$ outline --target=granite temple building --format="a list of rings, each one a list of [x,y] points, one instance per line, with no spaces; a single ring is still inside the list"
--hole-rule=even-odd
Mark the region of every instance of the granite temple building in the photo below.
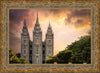
[[[30,40],[30,38],[28,30],[26,25],[26,21],[24,19],[24,24],[21,35],[21,58],[23,58],[29,61],[30,63],[35,64],[41,64],[45,63],[45,60],[51,55],[53,55],[54,43],[54,36],[51,25],[50,26],[50,22],[49,22],[47,30],[45,37],[45,39],[46,40],[42,41],[42,32],[39,22],[38,14],[37,12],[37,17],[33,32],[33,41]]]

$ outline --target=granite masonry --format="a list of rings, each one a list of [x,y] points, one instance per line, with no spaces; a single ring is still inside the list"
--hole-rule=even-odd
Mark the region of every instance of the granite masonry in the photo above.
[[[23,58],[29,61],[30,63],[35,64],[41,64],[45,63],[45,60],[51,55],[53,55],[54,43],[54,36],[51,25],[50,26],[50,21],[48,25],[49,25],[45,36],[45,40],[43,42],[42,39],[42,32],[39,22],[38,14],[37,12],[37,17],[33,32],[33,41],[30,40],[28,29],[26,25],[26,21],[24,19],[24,24],[21,35],[21,58]]]

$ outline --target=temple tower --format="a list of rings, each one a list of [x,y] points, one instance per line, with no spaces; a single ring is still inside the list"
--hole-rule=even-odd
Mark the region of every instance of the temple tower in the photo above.
[[[38,16],[38,12],[37,14],[37,18],[36,22],[33,33],[33,52],[32,56],[33,54],[32,59],[32,63],[35,64],[42,64],[42,32],[40,26]]]
[[[26,21],[24,19],[24,24],[21,35],[21,58],[23,58],[29,61],[29,39],[30,41],[28,30],[26,25]]]
[[[53,50],[54,46],[53,48],[54,40],[52,29],[49,21],[49,24],[46,35],[46,59],[51,55],[53,55]]]

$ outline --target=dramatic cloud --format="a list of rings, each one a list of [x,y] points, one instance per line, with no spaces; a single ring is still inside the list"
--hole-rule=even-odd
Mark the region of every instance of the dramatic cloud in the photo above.
[[[36,22],[37,12],[38,11],[39,18],[39,22],[42,30],[43,40],[45,40],[45,35],[47,31],[47,28],[49,24],[49,20],[52,27],[52,29],[54,33],[54,54],[56,54],[60,51],[64,49],[65,49],[65,47],[69,44],[70,44],[76,40],[81,36],[87,35],[87,34],[90,29],[91,22],[90,15],[90,10],[88,9],[11,9],[9,13],[10,21],[9,19],[10,23],[9,22],[10,30],[10,48],[14,50],[15,53],[21,52],[21,35],[22,29],[24,24],[23,23],[24,20],[26,20],[26,23],[30,37],[31,41],[33,40],[33,33],[35,22]]]
[[[83,17],[90,16],[90,9],[76,9],[78,10],[75,9],[73,10],[72,11],[72,16],[75,17]]]
[[[10,48],[14,49],[14,52],[20,52],[20,47],[21,49],[20,43],[21,39],[20,41],[20,37],[23,25],[23,20],[26,19],[30,18],[31,16],[30,16],[32,11],[30,10],[23,10],[18,9],[14,10],[10,10],[9,16],[10,18],[9,17],[10,21],[9,25],[10,27],[10,33],[9,31],[10,35]],[[32,19],[33,18],[31,18],[31,19]],[[32,23],[32,22],[31,21],[31,23]],[[28,27],[29,27],[29,26],[28,25]]]
[[[16,36],[15,33],[10,32],[10,48],[14,50],[14,52],[20,52],[21,44],[20,46],[21,39]]]
[[[66,25],[71,24],[73,24],[75,28],[82,28],[88,26],[86,25],[90,26],[90,21],[91,23],[90,18],[90,9],[76,9],[78,10],[75,9],[70,12],[72,13],[67,14],[67,16],[65,20]]]

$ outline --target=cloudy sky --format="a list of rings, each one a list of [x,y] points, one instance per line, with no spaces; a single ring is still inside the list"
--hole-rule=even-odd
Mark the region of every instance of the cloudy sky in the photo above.
[[[39,21],[42,31],[43,39],[44,42],[45,38],[45,34],[47,30],[48,24],[49,26],[49,22],[50,20],[50,24],[51,24],[54,35],[54,54],[56,54],[60,51],[65,49],[66,46],[70,44],[76,40],[80,39],[78,38],[80,37],[88,34],[88,30],[89,31],[91,27],[89,26],[91,26],[90,11],[89,9],[29,9],[31,10],[27,9],[11,9],[9,13],[9,18],[10,24],[9,22],[10,33],[9,31],[10,35],[10,48],[14,50],[14,53],[18,53],[21,52],[21,34],[22,30],[24,23],[23,25],[23,20],[26,19],[26,22],[28,30],[30,35],[30,39],[33,40],[32,35],[33,37],[33,31],[36,20],[37,11],[38,11]]]

